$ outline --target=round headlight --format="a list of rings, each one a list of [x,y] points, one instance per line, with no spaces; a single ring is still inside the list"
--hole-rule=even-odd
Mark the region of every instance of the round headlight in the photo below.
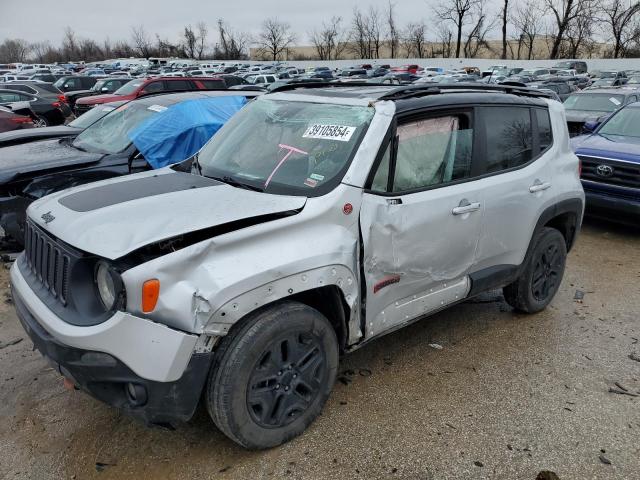
[[[105,262],[99,262],[97,266],[95,280],[100,298],[106,310],[111,310],[115,304],[116,298],[116,288],[114,280],[109,267]]]

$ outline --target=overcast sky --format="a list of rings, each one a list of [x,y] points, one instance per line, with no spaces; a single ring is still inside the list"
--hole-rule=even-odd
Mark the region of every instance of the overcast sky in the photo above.
[[[158,33],[169,40],[177,40],[184,25],[205,21],[213,28],[218,18],[222,17],[237,30],[259,33],[261,23],[265,18],[274,16],[290,23],[298,36],[298,44],[308,44],[308,32],[333,15],[342,16],[348,22],[355,4],[364,10],[371,4],[385,10],[388,1],[322,0],[316,1],[292,0],[118,0],[0,0],[0,41],[5,38],[22,38],[32,42],[47,40],[56,45],[61,41],[65,26],[71,26],[80,37],[87,37],[99,41],[108,37],[112,40],[129,39],[132,26],[142,24],[150,34]],[[432,0],[395,0],[398,23],[403,26],[407,23],[430,18]]]

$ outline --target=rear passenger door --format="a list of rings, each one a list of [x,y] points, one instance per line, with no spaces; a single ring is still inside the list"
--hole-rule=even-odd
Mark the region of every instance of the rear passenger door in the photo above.
[[[554,145],[549,113],[547,107],[511,106],[484,106],[479,108],[481,136],[485,139],[482,160],[478,165],[478,174],[483,176],[485,216],[477,254],[476,270],[520,265],[523,260],[536,224],[541,214],[555,199],[553,182],[554,162],[559,146]]]
[[[375,335],[465,297],[469,287],[467,275],[473,268],[483,215],[482,188],[473,177],[472,160],[475,148],[474,141],[475,118],[473,109],[461,109],[423,115],[402,121],[390,136],[373,171],[361,205],[360,220],[363,244],[362,264],[366,286],[367,336]]]

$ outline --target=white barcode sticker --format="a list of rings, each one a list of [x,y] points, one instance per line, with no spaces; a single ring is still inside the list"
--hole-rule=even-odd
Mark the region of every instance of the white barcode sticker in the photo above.
[[[357,127],[336,125],[318,124],[310,125],[303,135],[303,138],[308,138],[332,140],[347,142],[349,141]]]

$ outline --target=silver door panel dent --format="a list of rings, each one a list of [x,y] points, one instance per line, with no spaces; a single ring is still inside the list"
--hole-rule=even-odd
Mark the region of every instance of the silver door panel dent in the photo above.
[[[417,318],[441,309],[466,297],[470,290],[470,279],[466,277],[452,282],[444,282],[424,293],[400,299],[378,314],[374,319],[368,320],[367,335],[372,336],[405,324]]]
[[[127,292],[127,310],[184,331],[200,334],[206,331],[225,334],[233,323],[255,308],[302,291],[326,285],[336,285],[354,313],[349,330],[350,338],[357,340],[360,336],[358,318],[359,292],[357,284],[357,260],[359,253],[358,211],[361,203],[361,190],[350,186],[341,185],[327,195],[310,199],[299,214],[231,232],[164,255],[126,271],[122,276]],[[150,278],[157,278],[161,284],[158,303],[151,315],[140,312],[141,298],[141,285]],[[353,204],[353,214],[345,215],[341,209],[345,203]]]

